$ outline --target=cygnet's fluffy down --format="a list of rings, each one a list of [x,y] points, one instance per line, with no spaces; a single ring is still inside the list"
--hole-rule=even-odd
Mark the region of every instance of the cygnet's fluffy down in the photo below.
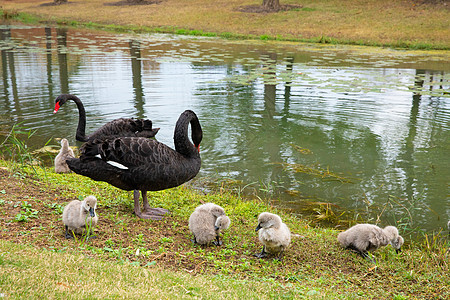
[[[281,259],[283,254],[285,250],[289,245],[291,241],[291,234],[289,229],[287,225],[283,223],[281,219],[278,215],[266,212],[264,212],[259,215],[258,220],[258,226],[256,227],[256,231],[259,231],[259,239],[263,245],[261,253],[255,254],[256,257],[261,258],[265,257],[269,254],[278,254],[278,259]]]
[[[399,235],[396,227],[392,226],[388,226],[383,229],[375,225],[369,224],[357,224],[344,232],[340,233],[337,238],[340,244],[344,247],[355,251],[364,257],[368,257],[368,252],[373,251],[390,243],[397,253],[401,251],[401,247],[405,240]]]
[[[71,172],[66,162],[67,159],[74,158],[74,154],[73,150],[69,147],[69,144],[67,139],[63,138],[61,141],[61,147],[60,151],[56,157],[55,158],[55,172],[58,173],[67,173]]]
[[[97,204],[97,200],[95,196],[87,196],[83,201],[75,200],[71,201],[64,209],[63,214],[63,223],[64,223],[66,232],[65,235],[66,238],[73,238],[72,232],[78,234],[82,234],[86,231],[86,226],[91,226],[91,234],[93,229],[96,225],[98,221],[98,217],[95,212]]]
[[[189,230],[193,233],[194,237],[193,242],[202,245],[207,245],[212,242],[216,245],[221,245],[223,241],[220,241],[220,233],[224,230],[228,228],[230,224],[230,220],[228,216],[226,216],[223,208],[219,206],[212,203],[207,203],[197,207],[191,215],[189,219]]]

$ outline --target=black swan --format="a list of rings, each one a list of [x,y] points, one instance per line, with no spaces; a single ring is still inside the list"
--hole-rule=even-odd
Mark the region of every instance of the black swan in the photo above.
[[[69,100],[71,100],[75,102],[77,106],[79,114],[79,119],[76,134],[76,140],[83,142],[86,142],[90,140],[98,139],[102,140],[106,138],[117,137],[145,137],[149,138],[155,136],[159,129],[159,128],[152,129],[152,121],[146,119],[122,118],[111,121],[104,125],[88,136],[85,135],[86,119],[85,109],[81,101],[77,96],[70,94],[62,94],[56,98],[54,112],[55,114],[63,104]]]
[[[90,140],[79,149],[82,154],[79,159],[75,158],[67,160],[68,167],[78,174],[86,176],[97,181],[104,181],[123,190],[134,190],[134,213],[141,218],[158,220],[169,211],[159,208],[150,208],[147,198],[147,191],[157,191],[178,186],[188,181],[198,174],[201,164],[199,148],[202,137],[202,131],[200,123],[195,113],[190,110],[186,110],[180,116],[176,124],[174,135],[175,150],[153,139],[137,137],[122,137],[103,140]],[[139,201],[139,189],[142,194],[144,209],[141,213]],[[191,124],[191,136],[193,143],[189,140],[188,133],[189,124]]]

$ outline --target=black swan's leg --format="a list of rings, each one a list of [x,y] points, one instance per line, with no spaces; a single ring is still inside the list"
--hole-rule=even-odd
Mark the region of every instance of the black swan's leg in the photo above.
[[[141,191],[142,196],[143,200],[143,210],[146,211],[152,208],[149,205],[147,195],[147,191]],[[139,191],[134,191],[137,192],[139,193]]]
[[[147,193],[147,191],[142,191],[143,205],[143,214],[145,215],[154,216],[149,218],[153,219],[160,217],[159,219],[162,219],[163,216],[170,212],[166,209],[160,208],[151,208],[148,202]]]
[[[147,197],[147,193],[146,191],[142,191],[143,200],[144,204],[144,209],[141,213],[139,198],[139,190],[134,190],[134,211],[136,215],[140,218],[145,219],[160,220],[162,219],[164,214],[168,212],[168,210],[165,210],[161,208],[150,208],[148,202]]]
[[[73,234],[69,232],[68,227],[66,224],[65,229],[65,238],[68,239],[73,239]]]
[[[134,211],[136,215],[136,216],[141,217],[142,214],[141,213],[139,198],[139,192],[138,190],[134,190]]]
[[[194,234],[192,241],[191,239],[191,241],[195,244],[197,244],[196,238]]]
[[[263,258],[267,256],[267,252],[265,250],[265,246],[263,246],[261,253],[254,254],[254,256],[256,256],[258,258]]]

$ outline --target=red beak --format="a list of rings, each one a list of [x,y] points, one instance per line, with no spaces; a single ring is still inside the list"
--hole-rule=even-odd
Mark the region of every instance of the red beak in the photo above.
[[[55,104],[54,113],[53,111],[54,114],[57,113],[58,109],[59,111],[60,106],[59,102],[56,102]]]

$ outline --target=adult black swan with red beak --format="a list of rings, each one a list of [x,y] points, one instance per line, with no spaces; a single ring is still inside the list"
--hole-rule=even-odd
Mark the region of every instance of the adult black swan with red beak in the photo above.
[[[150,208],[147,198],[147,191],[157,191],[179,186],[196,176],[200,169],[201,163],[199,148],[202,137],[202,129],[196,114],[190,110],[186,110],[180,116],[176,124],[174,135],[175,150],[162,143],[152,139],[137,137],[121,137],[102,140],[89,140],[80,149],[81,155],[79,159],[75,158],[67,160],[68,167],[78,174],[86,176],[94,180],[107,182],[114,186],[124,190],[134,190],[134,212],[139,218],[154,219],[161,219],[167,210],[159,208]],[[143,201],[143,212],[140,208],[139,195],[141,190]],[[188,136],[188,129],[191,124],[191,142]]]
[[[71,100],[75,102],[77,106],[79,114],[79,119],[76,134],[76,140],[83,142],[96,139],[104,139],[114,137],[145,137],[149,138],[155,136],[159,129],[160,128],[152,128],[152,121],[147,119],[122,118],[111,121],[104,125],[88,136],[85,135],[86,121],[86,113],[82,102],[77,96],[70,94],[62,94],[56,98],[54,112],[55,114],[60,108],[63,105],[69,100]]]

